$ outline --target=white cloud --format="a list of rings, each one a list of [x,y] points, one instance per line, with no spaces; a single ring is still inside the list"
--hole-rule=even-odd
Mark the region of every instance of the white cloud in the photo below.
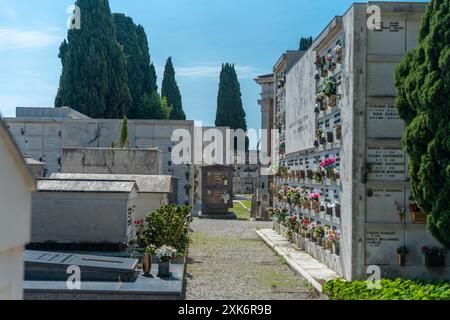
[[[40,48],[48,46],[57,43],[61,40],[60,37],[45,31],[39,31],[18,29],[14,28],[0,27],[0,50],[23,49],[29,49]]]
[[[179,67],[175,67],[177,77],[196,78],[218,78],[220,74],[221,68],[221,64],[203,64],[205,65],[189,66]],[[236,65],[235,67],[237,74],[239,78],[253,78],[259,74],[258,70],[251,66],[242,66]],[[158,67],[158,71],[163,72],[165,67]]]

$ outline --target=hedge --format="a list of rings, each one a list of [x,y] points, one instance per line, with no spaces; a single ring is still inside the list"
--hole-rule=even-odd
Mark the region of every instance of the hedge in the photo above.
[[[450,282],[443,282],[437,283],[421,281],[397,279],[398,280],[381,280],[381,289],[369,289],[366,281],[355,281],[349,282],[341,279],[326,282],[323,288],[323,293],[328,296],[331,300],[450,300]]]

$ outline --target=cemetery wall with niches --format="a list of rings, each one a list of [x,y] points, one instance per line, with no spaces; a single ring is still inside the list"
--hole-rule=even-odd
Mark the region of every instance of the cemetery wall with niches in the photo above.
[[[412,198],[407,165],[407,155],[402,146],[401,140],[405,125],[398,115],[395,105],[394,69],[406,52],[417,45],[417,31],[424,8],[423,4],[397,4],[380,5],[383,12],[381,30],[368,30],[367,25],[367,4],[354,4],[345,15],[333,20],[300,60],[288,73],[286,79],[286,133],[285,157],[281,162],[275,185],[277,193],[274,212],[279,215],[288,214],[287,223],[274,225],[298,246],[349,280],[367,278],[367,267],[379,266],[383,277],[449,278],[448,257],[435,257],[422,251],[422,247],[435,248],[443,247],[426,230],[425,216]]]

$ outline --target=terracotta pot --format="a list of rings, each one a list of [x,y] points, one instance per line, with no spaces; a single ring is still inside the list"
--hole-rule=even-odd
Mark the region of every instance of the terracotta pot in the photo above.
[[[427,215],[421,212],[413,212],[415,211],[411,212],[412,217],[412,221],[416,223],[426,223],[427,219]]]

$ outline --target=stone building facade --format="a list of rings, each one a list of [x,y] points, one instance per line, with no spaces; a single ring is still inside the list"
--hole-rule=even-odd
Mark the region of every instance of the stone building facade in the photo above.
[[[312,46],[286,74],[284,86],[286,98],[286,126],[281,128],[286,141],[286,157],[282,160],[280,172],[276,179],[276,190],[292,187],[301,190],[312,198],[318,196],[317,201],[308,200],[301,204],[287,202],[283,197],[277,197],[276,206],[286,210],[303,221],[322,226],[333,234],[338,250],[333,250],[325,236],[306,236],[300,243],[303,249],[347,279],[366,279],[368,267],[375,266],[380,268],[382,277],[429,278],[450,278],[450,268],[445,266],[433,267],[426,265],[427,259],[421,251],[422,246],[442,247],[426,229],[423,214],[419,212],[412,199],[407,164],[407,155],[402,146],[401,139],[405,126],[397,114],[395,103],[394,70],[407,51],[417,46],[417,34],[427,3],[376,2],[367,4],[353,4],[344,15],[335,17],[314,42]],[[368,28],[367,21],[371,14],[367,10],[369,5],[377,5],[381,10],[381,23],[378,29]],[[409,253],[400,265],[397,250],[405,246]],[[449,265],[449,256],[445,264]]]
[[[257,160],[257,154],[253,151],[249,151],[246,157],[248,159],[245,164],[238,164],[237,158],[233,167],[233,189],[234,195],[249,195],[255,193],[256,189],[259,184],[259,168]]]
[[[261,86],[261,96],[257,103],[261,109],[261,129],[267,130],[268,134],[267,140],[268,144],[267,149],[268,155],[266,156],[271,157],[272,153],[272,133],[271,131],[274,127],[274,98],[275,88],[274,75],[271,74],[259,76],[254,81]],[[272,205],[270,199],[274,197],[271,194],[270,187],[273,183],[273,177],[263,173],[264,168],[260,166],[259,169],[259,175],[260,179],[258,184],[258,188],[260,191],[258,197],[261,203],[266,203],[267,207]]]

